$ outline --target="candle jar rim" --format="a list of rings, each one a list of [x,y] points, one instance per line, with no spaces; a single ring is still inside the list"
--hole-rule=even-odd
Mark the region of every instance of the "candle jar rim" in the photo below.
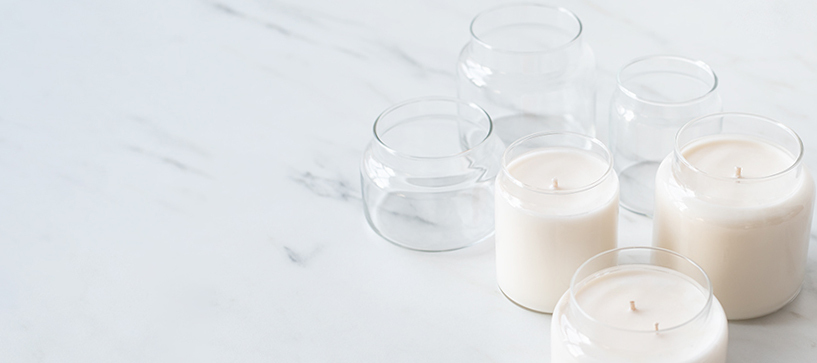
[[[708,64],[702,61],[675,55],[651,55],[634,59],[620,69],[616,76],[616,81],[618,89],[623,93],[634,100],[646,104],[664,107],[682,107],[697,103],[716,92],[719,82],[717,75]],[[621,76],[632,67],[647,62],[659,60],[675,62],[696,67],[703,71],[707,76],[711,77],[711,87],[705,92],[698,96],[682,101],[675,102],[650,100],[640,96],[625,86]]]
[[[462,157],[470,153],[479,148],[487,142],[493,133],[493,122],[489,114],[481,107],[477,104],[454,97],[434,96],[427,96],[406,100],[391,106],[379,114],[372,127],[375,142],[384,150],[393,155],[402,158],[412,160],[424,160],[428,161],[435,160],[442,160]],[[482,139],[467,149],[450,155],[429,156],[415,155],[399,151],[388,145],[381,137],[381,133],[378,132],[378,127],[385,118],[393,112],[407,106],[424,103],[450,103],[471,108],[484,117],[487,124],[487,131]]]
[[[611,330],[630,333],[655,334],[654,330],[639,330],[622,328],[614,326],[598,320],[584,311],[576,299],[575,294],[575,286],[582,281],[576,281],[576,280],[582,270],[592,262],[607,255],[619,253],[623,251],[644,250],[669,254],[689,263],[703,276],[706,286],[702,286],[707,292],[707,300],[696,314],[684,322],[668,328],[662,328],[658,331],[662,333],[672,332],[690,324],[709,312],[713,303],[714,297],[713,288],[709,277],[702,267],[689,258],[676,252],[663,248],[648,246],[636,246],[634,247],[622,247],[606,251],[598,254],[592,257],[579,266],[571,279],[569,288],[570,302],[583,317],[594,323],[605,327]],[[648,265],[646,264],[623,264],[626,265]],[[583,281],[592,275],[582,277]]]
[[[589,136],[578,133],[577,132],[542,132],[529,135],[514,142],[506,148],[501,160],[501,167],[500,172],[512,182],[516,186],[539,193],[553,195],[572,194],[582,192],[593,188],[604,182],[613,171],[613,158],[611,153],[603,143],[597,139]],[[575,188],[559,189],[550,189],[534,186],[523,182],[512,175],[507,168],[511,160],[508,160],[509,152],[525,142],[537,138],[544,137],[557,136],[559,135],[567,135],[582,138],[603,150],[605,156],[604,161],[607,165],[607,169],[599,178],[584,186]]]
[[[475,16],[470,23],[469,30],[472,38],[476,43],[489,50],[501,53],[514,54],[543,54],[560,51],[575,43],[581,37],[583,30],[583,24],[577,15],[573,12],[563,7],[549,5],[529,2],[522,2],[520,3],[513,3],[505,4],[482,11]],[[515,8],[526,8],[526,7],[543,10],[542,9],[558,11],[562,15],[567,15],[569,19],[575,20],[577,28],[575,36],[568,41],[558,46],[546,49],[530,50],[524,50],[506,49],[492,45],[480,37],[474,29],[478,22],[485,17],[497,11]]]
[[[802,141],[795,131],[787,126],[770,118],[750,113],[730,112],[723,112],[702,116],[690,121],[680,128],[675,137],[674,154],[679,163],[693,172],[706,176],[715,180],[732,182],[735,178],[715,175],[706,172],[694,166],[683,156],[681,142],[681,138],[684,132],[699,122],[705,121],[712,118],[727,117],[738,117],[755,119],[769,124],[782,130],[795,140],[797,144],[798,151],[794,161],[786,169],[769,175],[757,177],[740,177],[741,183],[746,183],[761,182],[771,180],[786,174],[790,172],[801,164],[804,152],[804,147]]]

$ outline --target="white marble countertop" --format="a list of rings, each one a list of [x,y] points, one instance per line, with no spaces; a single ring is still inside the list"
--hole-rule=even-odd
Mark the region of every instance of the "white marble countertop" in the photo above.
[[[455,61],[467,39],[470,18],[500,1],[181,0],[79,1],[5,0],[0,7],[0,362],[548,362],[550,316],[522,310],[503,297],[495,283],[492,241],[453,253],[430,254],[407,251],[386,242],[368,228],[361,207],[357,167],[376,115],[393,103],[423,95],[455,95]],[[583,20],[585,38],[594,49],[598,65],[598,122],[603,130],[615,71],[633,58],[653,54],[678,54],[707,61],[718,74],[725,110],[756,113],[782,121],[800,133],[806,147],[806,165],[817,171],[817,2],[691,1],[680,2],[583,0],[562,2]],[[801,295],[781,311],[760,319],[730,323],[729,362],[817,362],[817,238],[813,233],[807,275]],[[650,220],[621,212],[620,244],[649,245]]]

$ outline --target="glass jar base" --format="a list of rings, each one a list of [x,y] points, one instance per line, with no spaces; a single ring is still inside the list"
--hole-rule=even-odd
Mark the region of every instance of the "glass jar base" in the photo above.
[[[637,214],[652,218],[654,210],[655,179],[657,170],[660,164],[659,162],[645,161],[626,168],[619,173],[620,183],[620,202],[621,206],[630,211]]]
[[[509,296],[502,290],[501,286],[497,285],[498,288],[505,298],[514,304],[526,310],[536,313],[543,314],[547,314],[549,315],[553,313],[553,311],[542,311],[534,309],[531,308],[519,303]]]
[[[730,321],[742,321],[761,318],[771,315],[779,311],[785,307],[797,298],[802,290],[802,282],[800,286],[795,293],[784,303],[778,307],[770,311],[759,314],[750,315],[744,316],[731,317],[727,311],[727,319]]]
[[[469,193],[458,191],[446,193],[437,193],[430,196],[423,193],[389,193],[376,197],[370,196],[372,204],[363,208],[370,227],[380,236],[395,245],[412,250],[426,252],[443,252],[456,250],[471,246],[489,238],[494,235],[493,220],[491,210],[480,210],[474,200],[486,200],[491,196],[492,190],[489,185],[483,185]],[[464,216],[470,216],[470,222],[464,222]]]

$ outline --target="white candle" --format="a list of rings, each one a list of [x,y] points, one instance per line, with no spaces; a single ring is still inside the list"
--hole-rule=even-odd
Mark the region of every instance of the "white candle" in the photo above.
[[[728,329],[724,311],[709,289],[690,277],[667,267],[644,264],[633,264],[602,268],[572,286],[573,296],[568,291],[559,301],[554,312],[551,327],[551,363],[601,362],[722,363],[726,361]],[[673,265],[689,271],[688,266],[682,266],[676,261],[670,261]]]
[[[719,133],[691,140],[679,148],[680,156],[670,155],[661,165],[657,174],[653,245],[680,252],[700,264],[711,278],[715,296],[721,301],[729,319],[748,319],[774,312],[792,300],[798,293],[804,277],[814,198],[814,183],[809,172],[798,163],[798,155],[758,136]]]
[[[515,150],[524,149],[524,145],[547,140],[547,136],[534,136],[509,146],[503,170],[497,178],[496,197],[496,251],[497,279],[500,288],[507,297],[519,305],[535,311],[550,313],[561,295],[568,289],[571,276],[580,264],[597,253],[614,248],[616,244],[618,208],[618,181],[608,159],[597,153],[607,151],[599,143],[597,152],[571,147],[540,145],[516,154]],[[586,137],[572,134],[568,137]]]

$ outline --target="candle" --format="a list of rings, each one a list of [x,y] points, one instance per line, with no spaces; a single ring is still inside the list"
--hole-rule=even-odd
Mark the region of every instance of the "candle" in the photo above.
[[[533,134],[512,144],[505,152],[502,170],[497,178],[496,197],[496,256],[497,278],[500,289],[512,301],[534,311],[550,313],[561,295],[568,289],[571,275],[581,263],[596,254],[616,247],[618,207],[618,180],[612,168],[610,155],[606,148],[595,139],[572,133]]]
[[[562,296],[555,309],[551,325],[551,363],[603,362],[629,362],[723,363],[726,359],[728,329],[724,311],[712,293],[705,273],[690,260],[670,251],[645,247],[635,247],[607,251],[592,258],[577,270],[569,291]]]
[[[729,319],[747,319],[765,315],[777,310],[797,296],[804,278],[815,191],[811,175],[801,164],[802,145],[794,132],[779,123],[752,115],[736,114],[721,114],[706,117],[693,121],[679,131],[675,152],[667,157],[660,166],[656,179],[656,199],[653,236],[654,245],[676,251],[699,263],[711,278],[715,294],[722,304]]]

